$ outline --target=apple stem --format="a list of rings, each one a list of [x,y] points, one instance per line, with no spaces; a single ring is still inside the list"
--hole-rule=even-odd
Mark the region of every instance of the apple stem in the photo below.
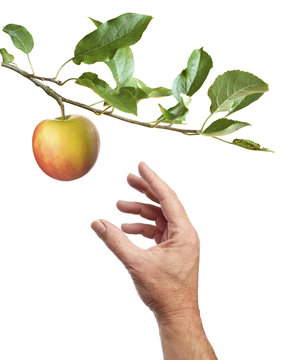
[[[63,100],[61,96],[59,100],[59,97],[57,100],[60,106],[61,112],[62,121],[63,120],[65,120],[65,110]]]

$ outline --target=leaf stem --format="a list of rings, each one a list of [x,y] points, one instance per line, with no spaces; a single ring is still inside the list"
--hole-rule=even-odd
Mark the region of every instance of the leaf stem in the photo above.
[[[100,103],[104,102],[104,100],[102,100],[97,102],[96,102],[89,105],[91,107]]]
[[[34,75],[34,71],[31,61],[29,54],[27,54],[27,56],[30,66],[33,76]]]
[[[70,78],[62,82],[61,83],[60,85],[62,86],[69,81],[73,81],[72,80],[76,81],[78,79],[76,78]]]
[[[214,136],[211,137],[214,138],[223,142],[234,145],[233,143],[218,137]]]
[[[163,122],[165,119],[163,116],[161,119],[154,122],[153,123],[153,127],[152,125],[153,128],[157,127],[159,123]]]
[[[109,108],[110,110],[111,106],[110,104],[109,106],[108,106],[102,111],[98,114],[96,115],[100,116],[106,113]]]
[[[58,70],[56,76],[52,79],[56,80],[59,74],[63,67],[71,61],[74,59],[72,58],[69,59],[61,65],[59,69]]]
[[[212,112],[206,119],[203,124],[200,131],[203,132],[205,126],[207,122],[213,114]]]

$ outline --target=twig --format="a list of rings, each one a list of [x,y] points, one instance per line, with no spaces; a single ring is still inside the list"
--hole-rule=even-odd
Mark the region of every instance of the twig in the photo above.
[[[29,74],[29,76],[35,79],[43,81],[51,82],[56,84],[57,85],[62,86],[69,81],[73,80],[77,80],[77,78],[71,78],[64,80],[66,81],[56,80],[56,79],[52,77],[53,78],[48,77],[36,76],[36,75],[32,73],[33,74]]]
[[[26,78],[42,89],[50,96],[56,100],[61,108],[62,116],[64,118],[64,107],[63,103],[67,103],[84,109],[92,112],[97,115],[101,115],[103,114],[119,120],[133,124],[142,126],[150,128],[157,128],[182,133],[186,135],[200,135],[200,132],[196,129],[183,129],[172,127],[168,125],[157,125],[154,123],[149,123],[131,119],[115,114],[111,111],[107,112],[106,109],[102,110],[98,109],[82,103],[66,98],[59,94],[51,88],[40,81],[49,81],[54,83],[58,85],[62,85],[64,83],[54,78],[50,78],[38,76],[29,73],[15,66],[9,64],[1,63],[2,66],[18,73]]]
[[[51,78],[47,77],[37,76],[33,74],[29,74],[29,78],[30,77],[34,78],[38,80],[52,82],[60,86],[64,85],[63,84],[63,82],[59,80],[54,79],[56,78]],[[2,64],[3,67],[6,64]]]
[[[21,69],[15,64],[14,65],[1,62],[1,66],[2,66],[18,73],[26,78],[42,89],[51,97],[55,99],[61,108],[62,119],[65,120],[65,115],[64,102],[84,109],[92,112],[97,115],[105,115],[122,121],[141,126],[151,128],[155,128],[177,132],[190,136],[197,135],[209,136],[206,134],[204,134],[204,128],[207,122],[214,113],[211,113],[204,122],[200,130],[198,129],[194,129],[176,128],[172,126],[174,121],[167,125],[160,125],[163,119],[152,122],[143,122],[127,118],[113,113],[115,107],[109,106],[101,110],[93,107],[96,103],[88,105],[66,98],[55,91],[50,87],[44,84],[43,81],[48,81],[60,86],[71,80],[77,80],[77,78],[70,78],[64,81],[57,80],[57,77],[63,67],[73,59],[68,59],[59,69],[56,77],[43,77],[35,75],[32,66],[31,62],[30,62],[32,74],[29,73]],[[222,142],[233,145],[242,146],[235,142],[231,142],[215,136],[210,136],[211,137]],[[252,148],[246,147],[252,150],[273,151],[263,148]],[[112,107],[111,111],[106,111],[111,108]],[[101,101],[97,103],[103,102]]]
[[[1,65],[14,71],[15,71],[23,76],[27,78],[37,86],[41,88],[50,96],[56,100],[59,105],[61,109],[62,118],[64,119],[65,118],[64,105],[63,103],[64,101],[63,97],[54,91],[53,89],[37,80],[33,75],[19,68],[9,64],[6,64],[2,63]]]

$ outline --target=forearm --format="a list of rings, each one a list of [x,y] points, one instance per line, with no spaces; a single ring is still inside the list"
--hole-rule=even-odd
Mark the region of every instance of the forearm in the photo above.
[[[157,318],[160,331],[161,340],[164,356],[164,360],[216,360],[217,358],[204,332],[199,313],[198,311],[187,314],[182,314],[160,319]]]

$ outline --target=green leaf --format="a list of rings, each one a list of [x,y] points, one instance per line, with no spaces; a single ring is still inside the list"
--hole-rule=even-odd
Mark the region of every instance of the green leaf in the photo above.
[[[117,84],[117,85],[122,86],[133,76],[134,68],[133,55],[131,50],[128,46],[117,50],[114,55],[111,59],[106,61],[106,63],[110,69]],[[99,21],[92,18],[88,18],[96,25],[94,26],[99,27],[103,23]]]
[[[181,93],[191,96],[200,89],[208,75],[209,72],[213,65],[211,57],[201,48],[193,51],[188,60],[187,68],[183,70],[179,76],[175,79],[172,86],[173,94],[178,101],[181,102]]]
[[[264,93],[256,93],[258,94],[254,94],[246,96],[238,103],[238,106],[235,102],[235,107],[231,108],[233,109],[225,116],[228,116],[233,113],[249,105],[253,102],[259,99],[263,94]]]
[[[90,17],[89,18],[97,28],[98,27],[103,24],[102,23],[102,22],[99,21]]]
[[[157,122],[161,122],[175,124],[182,124],[185,120],[189,110],[183,105],[183,104],[179,103],[173,107],[166,109],[159,104],[160,110],[161,110],[163,114],[157,119]]]
[[[143,100],[141,99],[153,98],[164,97],[172,95],[172,91],[171,90],[164,87],[158,87],[154,88],[148,87],[145,83],[140,80],[136,78],[132,78],[125,84],[127,88],[129,88],[131,92],[133,92],[138,101]]]
[[[82,40],[80,40],[75,49],[73,62],[78,65],[82,63],[91,64],[97,62],[110,60],[118,49],[135,44],[141,37],[152,18],[151,16],[129,13],[127,13],[110,20],[102,24],[94,31],[85,36]]]
[[[230,134],[246,126],[250,126],[250,124],[246,122],[235,121],[229,119],[223,118],[215,121],[204,130],[203,134],[209,136],[221,136],[225,135]]]
[[[131,92],[126,89],[122,88],[117,89],[113,89],[104,81],[98,78],[98,75],[90,72],[86,72],[81,75],[80,78],[76,80],[76,83],[80,85],[85,86],[91,89],[106,101],[104,102],[124,112],[131,113],[137,116],[137,102],[135,98]]]
[[[263,81],[251,73],[237,70],[229,71],[217,77],[213,84],[208,91],[208,95],[211,100],[211,105],[210,109],[211,113],[227,111],[229,115],[247,106],[262,96],[264,92],[268,91],[268,85]]]
[[[261,147],[261,145],[250,140],[242,139],[234,139],[233,142],[233,144],[250,150],[262,151],[269,152],[273,152],[273,151],[266,148]]]
[[[10,35],[12,41],[16,48],[20,49],[22,51],[27,54],[29,54],[33,48],[34,46],[34,42],[32,36],[24,26],[13,24],[7,24],[3,29],[3,31],[9,35]]]
[[[128,46],[124,48],[118,49],[115,54],[111,60],[106,61],[106,63],[110,69],[116,82],[118,86],[123,86],[126,82],[132,78],[134,71],[134,66],[133,55],[131,50]]]
[[[121,89],[125,89],[131,93],[132,93],[138,103],[141,100],[146,99],[148,98],[147,94],[140,88],[136,87],[126,86]]]
[[[13,62],[14,60],[14,56],[8,53],[6,49],[4,48],[0,48],[0,52],[2,56],[2,61],[4,64],[8,64]]]
[[[185,94],[181,93],[180,95],[182,102],[186,108],[192,101],[192,98],[189,96]]]

